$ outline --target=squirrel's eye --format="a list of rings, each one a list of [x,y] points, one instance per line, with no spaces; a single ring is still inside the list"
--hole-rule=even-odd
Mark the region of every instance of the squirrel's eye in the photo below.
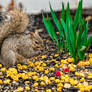
[[[37,44],[40,42],[36,41],[34,42]]]
[[[5,17],[5,21],[9,21],[11,18],[11,16],[7,15]]]

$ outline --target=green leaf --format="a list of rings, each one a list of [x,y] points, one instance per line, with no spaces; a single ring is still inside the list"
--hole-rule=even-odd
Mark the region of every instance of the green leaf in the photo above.
[[[67,5],[66,15],[67,21],[68,31],[69,33],[68,38],[70,39],[73,50],[74,53],[75,51],[75,39],[73,30],[72,21],[70,13],[70,11],[69,2]]]
[[[79,58],[78,56],[79,60],[83,60],[85,56],[85,53],[83,51],[79,51],[78,54]]]
[[[63,32],[63,37],[62,34],[60,34],[60,47],[63,48],[65,43],[64,41],[65,40],[65,35],[63,31],[63,28],[61,23],[61,21],[60,22],[61,27],[62,27],[61,30]],[[64,3],[62,3],[62,13],[61,13],[61,18],[60,19],[62,18],[65,21],[65,9],[64,9]],[[61,40],[61,36],[63,39]],[[63,41],[61,42],[61,41]]]
[[[84,19],[81,19],[79,26],[78,34],[76,35],[78,35],[77,38],[77,48],[76,46],[77,50],[78,51],[81,47],[81,37],[83,32],[82,32],[85,21]]]
[[[68,29],[69,35],[68,36],[70,39],[72,46],[74,53],[75,51],[75,40],[74,33],[72,27],[72,25],[70,19],[68,21],[68,25],[69,31]]]
[[[62,25],[64,29],[65,36],[67,37],[67,32],[68,30],[66,25],[63,19],[60,20]]]
[[[46,19],[43,13],[42,12],[43,17],[43,21],[46,28],[50,36],[56,45],[58,44],[58,39],[55,32],[54,28],[51,22],[50,21],[49,17],[48,16],[46,21]]]
[[[76,31],[77,26],[79,23],[81,19],[82,15],[82,0],[80,0],[79,3],[77,10],[75,15],[73,24],[74,28],[74,31]]]
[[[49,34],[53,41],[54,39],[51,32],[50,25],[48,24],[48,20],[46,20],[46,19],[43,13],[42,12],[43,20],[44,24]]]
[[[61,17],[65,22],[65,14],[64,3],[62,3],[62,12]]]
[[[62,10],[61,17],[65,22],[65,14],[64,3],[62,3]],[[65,40],[65,34],[63,33],[63,40]],[[60,22],[62,29],[63,32],[63,26],[62,28],[61,20]]]
[[[68,18],[71,19],[70,11],[69,2],[67,4],[66,15],[66,24],[68,28]]]
[[[46,19],[43,13],[42,12],[43,20],[44,24],[49,34],[52,39],[53,41],[54,39],[52,35],[50,30],[51,30],[47,20]]]
[[[58,29],[62,37],[63,37],[63,33],[61,25],[59,23],[58,19],[55,14],[52,8],[50,3],[49,2],[51,14],[55,24],[56,24],[56,26]]]
[[[88,21],[84,26],[84,30],[82,34],[81,41],[81,45],[85,45],[85,47],[87,43],[87,39],[88,27]]]
[[[79,58],[79,60],[83,60],[85,56],[86,47],[87,41],[87,37],[88,27],[88,23],[85,24],[85,20],[83,19],[82,19],[79,25],[79,32],[77,42],[77,51]],[[84,30],[84,31],[83,32],[83,30]]]
[[[66,37],[66,43],[67,41],[69,51],[72,57],[76,57],[74,55],[74,49],[73,51],[72,45],[70,39],[68,30],[66,25],[63,19],[61,19],[61,23],[64,29],[64,30]]]
[[[58,39],[53,26],[49,18],[50,17],[47,17],[48,23],[49,24],[51,33],[57,44],[58,44]]]
[[[66,15],[66,19],[67,17],[71,19],[70,9],[69,2],[67,4]]]

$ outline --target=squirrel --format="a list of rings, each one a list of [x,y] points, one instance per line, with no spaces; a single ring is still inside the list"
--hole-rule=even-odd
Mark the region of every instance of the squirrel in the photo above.
[[[11,35],[6,39],[4,41],[2,45],[1,52],[1,61],[3,64],[3,65],[7,66],[7,65],[9,66],[14,65],[18,63],[24,62],[31,57],[37,55],[42,51],[44,47],[43,45],[43,41],[39,35],[38,36],[38,32],[41,30],[36,30],[35,33],[30,32],[32,33],[25,35],[27,34],[22,33],[24,34],[20,34],[12,35],[11,37]]]
[[[24,62],[29,58],[38,54],[42,51],[44,47],[43,45],[43,41],[41,37],[40,37],[38,33],[42,31],[43,30],[36,30],[33,34],[33,32],[28,33],[30,34],[25,34],[24,32],[28,24],[28,18],[26,14],[21,11],[15,9],[13,10],[12,10],[8,12],[2,13],[1,16],[2,17],[0,21],[1,21],[0,26],[0,47],[1,51],[0,58],[0,63],[1,63],[5,66],[17,65],[15,64],[19,63]]]

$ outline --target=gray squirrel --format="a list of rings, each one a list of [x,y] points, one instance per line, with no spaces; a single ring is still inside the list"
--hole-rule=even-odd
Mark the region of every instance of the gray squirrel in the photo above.
[[[40,37],[38,33],[42,31],[43,30],[37,30],[33,33],[34,32],[30,32],[30,34],[24,34],[24,32],[28,24],[28,16],[23,12],[17,9],[15,9],[10,11],[9,11],[1,14],[0,27],[0,47],[1,51],[0,58],[0,63],[1,63],[5,66],[9,66],[14,65],[18,63],[25,62],[26,60],[27,59],[38,54],[42,51],[44,47],[43,45],[43,41],[41,37]]]

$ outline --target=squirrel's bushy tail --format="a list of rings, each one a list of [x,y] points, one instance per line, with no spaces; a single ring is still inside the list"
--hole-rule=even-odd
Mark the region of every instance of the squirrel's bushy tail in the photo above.
[[[0,27],[0,47],[2,44],[3,40],[11,34],[21,33],[24,32],[28,24],[28,20],[29,22],[27,14],[19,10],[15,9],[13,10],[12,10],[8,12],[3,13],[2,17],[3,15],[5,17],[4,22]]]

